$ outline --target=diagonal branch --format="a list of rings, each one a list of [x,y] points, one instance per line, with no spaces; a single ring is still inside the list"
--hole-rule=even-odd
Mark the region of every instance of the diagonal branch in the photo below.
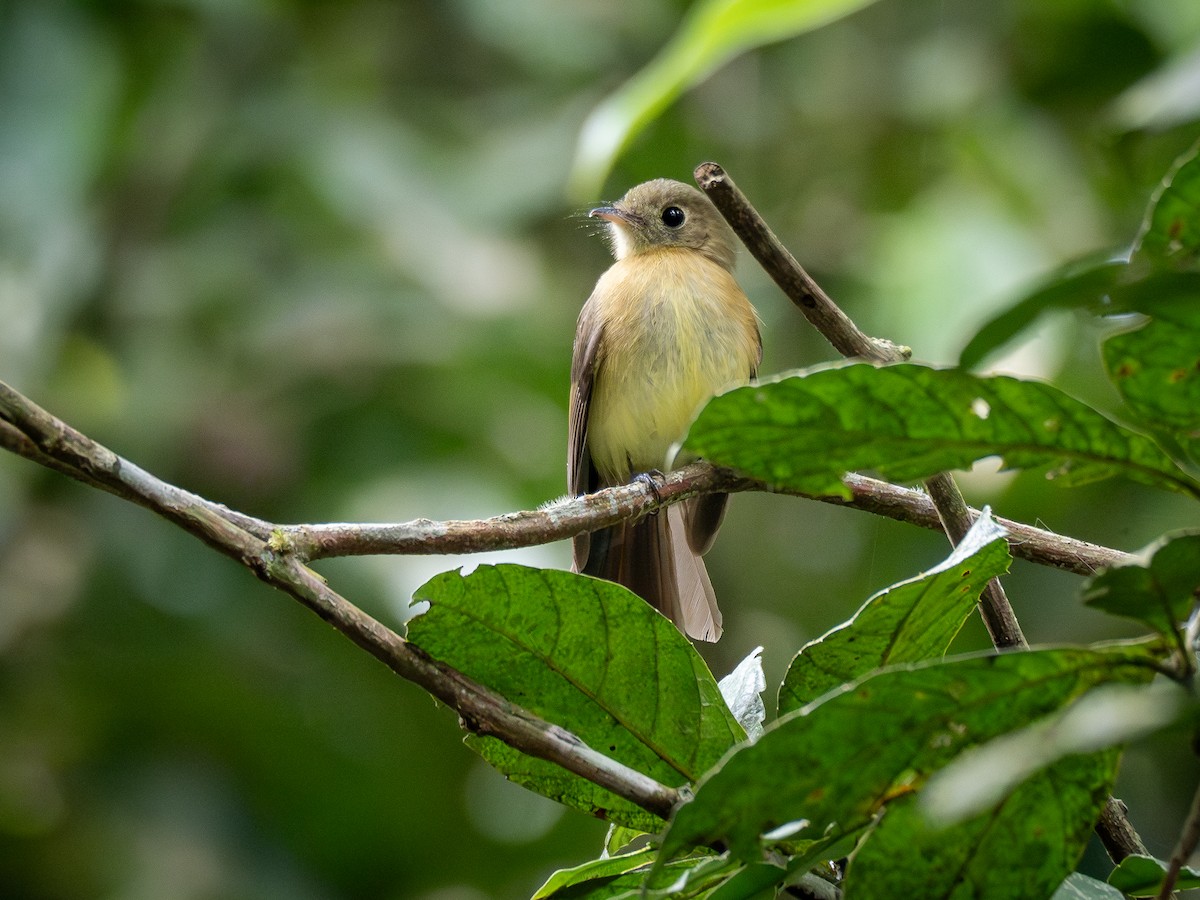
[[[717,163],[707,162],[697,167],[693,175],[698,184],[707,194],[758,262],[816,329],[844,357],[859,357],[877,363],[897,362],[908,358],[912,351],[886,340],[867,336],[829,297],[777,237],[754,207]]]
[[[910,350],[883,339],[867,337],[828,296],[781,243],[750,202],[717,163],[702,163],[694,172],[697,183],[705,191],[751,252],[786,295],[798,306],[812,324],[843,356],[860,358],[879,364],[902,362],[912,354]],[[1027,643],[1011,606],[998,579],[991,579],[981,597],[981,614],[995,645],[999,649],[1026,647]],[[969,529],[972,521],[967,505],[950,473],[940,473],[927,480],[926,487],[951,544],[957,544]]]
[[[911,351],[885,340],[868,337],[840,310],[779,241],[749,201],[718,164],[709,162],[696,167],[694,177],[762,266],[819,331],[845,357],[859,357],[877,363],[895,363],[907,359]],[[980,597],[981,616],[997,649],[1019,649],[1028,645],[999,579],[991,579]],[[953,477],[943,471],[924,483],[951,544],[960,542],[974,519]],[[1144,849],[1118,801],[1110,797],[1096,830],[1115,861]]]
[[[9,387],[0,382],[0,437],[7,448],[20,444],[26,456],[150,509],[251,570],[258,578],[292,596],[400,676],[414,682],[458,712],[464,727],[477,733],[493,736],[526,754],[550,761],[666,819],[680,799],[679,792],[587,747],[578,737],[532,714],[421,651],[331,589],[322,578],[293,555],[273,548],[270,541],[233,521],[225,509],[162,481],[52,416]]]

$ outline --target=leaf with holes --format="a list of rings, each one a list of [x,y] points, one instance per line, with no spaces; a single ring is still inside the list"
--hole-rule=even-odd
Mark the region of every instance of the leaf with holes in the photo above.
[[[1138,309],[1150,317],[1132,329],[1109,336],[1102,345],[1104,362],[1111,378],[1129,406],[1151,427],[1168,433],[1195,457],[1200,458],[1200,284],[1179,283],[1177,292],[1161,293],[1155,302],[1142,304]]]

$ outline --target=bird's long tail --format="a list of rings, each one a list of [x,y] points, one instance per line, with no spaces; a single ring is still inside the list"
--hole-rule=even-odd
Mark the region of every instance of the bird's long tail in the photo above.
[[[698,542],[692,522],[698,510],[690,506],[693,500],[670,507],[632,523],[626,522],[593,534],[584,573],[619,583],[629,588],[674,621],[691,638],[708,641],[717,641],[722,634],[722,618],[709,577],[699,552],[693,548],[694,543],[702,553],[711,541]]]

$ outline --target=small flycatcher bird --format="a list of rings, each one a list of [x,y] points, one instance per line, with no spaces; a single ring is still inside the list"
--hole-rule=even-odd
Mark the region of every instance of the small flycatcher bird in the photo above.
[[[698,410],[713,394],[754,379],[761,359],[761,339],[756,312],[732,275],[736,254],[736,236],[709,199],[695,187],[660,178],[631,188],[620,201],[590,211],[590,216],[605,219],[616,262],[601,276],[580,314],[574,342],[569,419],[568,486],[572,496],[626,483],[644,473],[667,470],[684,460],[666,458],[672,445],[682,439]],[[715,642],[722,632],[722,618],[701,556],[709,549],[724,515],[728,494],[695,498],[644,518],[574,538],[574,570],[625,585],[673,620],[690,637]]]

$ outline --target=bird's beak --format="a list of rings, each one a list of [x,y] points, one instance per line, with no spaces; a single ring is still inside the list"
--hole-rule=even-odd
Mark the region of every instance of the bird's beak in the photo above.
[[[618,206],[601,207],[590,210],[589,217],[601,218],[614,224],[635,226],[644,224],[640,217]]]

